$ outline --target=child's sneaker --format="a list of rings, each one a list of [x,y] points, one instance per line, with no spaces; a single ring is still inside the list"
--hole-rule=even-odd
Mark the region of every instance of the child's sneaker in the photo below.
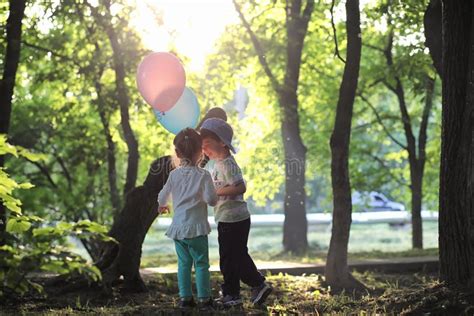
[[[252,288],[251,295],[251,300],[254,305],[262,305],[265,301],[266,299],[273,290],[273,289],[270,285],[265,282],[261,282],[263,283],[259,286]]]
[[[226,296],[222,296],[215,300],[216,303],[223,306],[224,307],[230,307],[242,305],[243,303],[241,298],[240,295],[224,295]]]
[[[196,306],[196,303],[195,303],[193,298],[192,297],[190,298],[180,298],[179,302],[178,303],[178,308],[184,309],[188,308],[192,308]]]
[[[207,299],[201,300],[200,298],[198,301],[198,307],[199,311],[213,311],[214,309],[214,302],[211,297]]]

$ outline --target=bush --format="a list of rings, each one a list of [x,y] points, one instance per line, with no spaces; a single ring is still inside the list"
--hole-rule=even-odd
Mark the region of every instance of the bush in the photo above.
[[[24,215],[21,208],[21,201],[15,198],[13,194],[16,189],[29,189],[34,186],[29,183],[18,183],[11,178],[4,168],[0,168],[0,201],[7,208],[6,220],[6,244],[0,247],[0,297],[16,295],[22,295],[32,290],[43,292],[42,286],[32,281],[29,277],[32,272],[48,272],[62,275],[75,273],[83,275],[92,282],[100,281],[101,277],[100,270],[80,256],[69,251],[63,245],[68,237],[72,236],[84,239],[92,238],[107,241],[114,240],[106,235],[107,229],[100,224],[86,220],[75,223],[57,222],[52,226],[45,224],[45,220],[37,216]],[[15,147],[7,143],[5,136],[0,135],[0,155],[11,154],[16,157],[22,156],[32,160],[43,159],[40,155],[33,154],[20,147]]]

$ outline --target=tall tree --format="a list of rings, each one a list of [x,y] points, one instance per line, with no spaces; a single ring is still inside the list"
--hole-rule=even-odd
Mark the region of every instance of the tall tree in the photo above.
[[[8,134],[10,123],[10,119],[12,108],[12,101],[14,90],[16,75],[20,57],[22,30],[22,22],[26,4],[26,0],[9,0],[9,16],[7,20],[6,31],[6,51],[3,64],[3,72],[2,79],[0,83],[0,134]],[[3,204],[0,204],[0,245],[5,244],[6,214],[6,209]],[[4,168],[5,156],[0,154],[0,168]]]
[[[124,138],[128,148],[128,162],[126,175],[126,179],[123,192],[125,194],[131,190],[135,185],[137,179],[139,158],[138,143],[130,124],[129,113],[130,100],[127,87],[125,82],[126,74],[125,70],[123,48],[119,40],[116,29],[112,23],[113,19],[111,12],[111,0],[101,0],[100,3],[104,10],[101,12],[95,7],[89,4],[89,6],[97,24],[103,28],[107,35],[113,52],[113,65],[115,77],[117,101],[120,107],[121,123]]]
[[[239,3],[235,0],[234,5],[245,28],[249,34],[260,63],[270,81],[272,87],[277,95],[281,112],[281,132],[283,144],[285,163],[285,187],[284,208],[285,218],[283,230],[283,244],[285,251],[300,253],[305,252],[308,246],[306,210],[305,203],[306,195],[305,191],[306,149],[301,137],[298,109],[298,90],[302,53],[309,22],[314,8],[314,0],[307,0],[305,6],[300,0],[288,0],[285,5],[286,21],[286,62],[283,83],[279,82],[266,58],[263,46],[245,16]]]
[[[427,61],[423,48],[407,45],[394,45],[396,35],[399,39],[404,37],[403,32],[395,26],[399,23],[414,28],[407,23],[414,24],[413,19],[421,26],[421,20],[418,15],[413,16],[407,13],[400,13],[398,2],[389,1],[381,5],[381,10],[386,18],[388,31],[384,48],[364,43],[368,47],[377,51],[384,60],[382,69],[387,69],[388,74],[384,73],[381,77],[375,79],[373,85],[380,83],[395,96],[398,105],[399,119],[406,141],[400,141],[394,136],[394,132],[383,123],[375,107],[371,105],[368,99],[361,94],[361,97],[372,109],[377,117],[377,121],[381,124],[388,137],[402,149],[407,154],[410,178],[408,185],[411,195],[412,243],[412,248],[423,248],[423,236],[421,212],[423,199],[423,181],[425,170],[429,120],[432,111],[435,82],[434,74],[429,65],[424,66]],[[417,122],[415,111],[410,105],[409,92],[411,87],[416,93],[425,93],[425,101],[421,111],[421,119]],[[416,62],[410,62],[407,58],[408,54]],[[398,52],[403,49],[403,54]],[[418,125],[418,133],[415,132]]]
[[[345,64],[342,81],[340,86],[334,128],[330,139],[331,155],[331,172],[333,199],[332,231],[325,272],[326,282],[335,288],[358,288],[363,286],[351,276],[348,270],[347,258],[352,208],[348,160],[349,162],[349,146],[350,142],[353,108],[358,82],[361,54],[361,37],[359,0],[347,0],[345,5],[346,11],[347,51],[347,60]]]
[[[424,169],[426,158],[425,152],[427,137],[427,132],[428,122],[433,102],[432,99],[434,88],[434,80],[427,75],[426,78],[426,87],[427,95],[418,137],[418,143],[413,131],[412,120],[408,110],[405,94],[405,89],[401,79],[394,68],[393,55],[392,51],[393,45],[393,29],[389,33],[387,45],[384,50],[384,54],[386,58],[386,62],[393,75],[394,85],[386,80],[382,80],[385,86],[396,95],[398,102],[406,140],[406,144],[402,146],[408,153],[408,157],[410,168],[411,207],[412,219],[412,248],[423,248],[422,220],[421,216],[422,198],[422,190]],[[394,28],[389,21],[389,28]]]
[[[107,61],[100,60],[103,54],[98,43],[97,34],[98,30],[90,26],[84,15],[84,9],[76,2],[74,2],[75,11],[88,35],[87,37],[91,42],[95,49],[93,53],[93,57],[89,67],[88,67],[82,71],[86,76],[88,80],[92,81],[97,95],[96,100],[97,108],[103,128],[103,132],[107,145],[107,155],[108,177],[111,204],[116,215],[120,209],[121,201],[119,191],[117,185],[116,154],[116,147],[111,134],[110,125],[110,111],[106,99],[103,85],[101,81],[107,62]]]
[[[102,74],[102,71],[99,71],[99,73],[95,75],[93,79],[96,93],[97,93],[97,105],[100,118],[103,128],[104,137],[106,138],[107,148],[108,177],[109,182],[110,196],[111,204],[114,210],[114,215],[120,208],[120,201],[121,201],[117,185],[116,157],[116,147],[111,135],[109,120],[107,116],[106,105],[105,99],[103,93],[103,86],[100,81],[100,78]]]
[[[474,9],[471,1],[454,2],[443,0],[442,9],[443,36],[442,41],[442,88],[442,143],[441,154],[439,234],[440,268],[440,277],[450,285],[474,287],[474,113]]]

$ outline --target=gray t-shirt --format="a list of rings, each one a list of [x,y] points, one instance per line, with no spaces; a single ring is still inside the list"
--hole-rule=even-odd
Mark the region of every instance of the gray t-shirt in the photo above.
[[[227,223],[238,222],[249,218],[250,216],[247,205],[243,198],[243,194],[233,196],[219,196],[217,203],[214,209],[215,218],[215,222],[225,222]],[[215,160],[213,166],[211,174],[216,190],[223,187],[232,185],[234,186],[244,182],[241,170],[237,164],[233,156],[229,155],[227,158],[220,160]]]
[[[174,214],[172,222],[166,233],[168,237],[178,240],[192,238],[209,234],[210,230],[210,226],[208,220],[207,204],[212,206],[216,205],[217,197],[210,173],[206,170],[195,166],[190,167],[179,167],[171,172],[167,181],[163,188],[159,193],[158,198],[158,203],[163,206],[166,205],[170,196],[172,197]]]

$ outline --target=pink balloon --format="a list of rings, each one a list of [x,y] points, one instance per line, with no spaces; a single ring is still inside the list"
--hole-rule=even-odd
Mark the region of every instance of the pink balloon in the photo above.
[[[144,58],[138,67],[137,74],[137,85],[140,93],[147,103],[151,105],[155,109],[164,112],[172,108],[176,103],[183,93],[186,83],[185,72],[183,66],[177,57],[169,53],[163,52],[156,52],[148,55]]]

